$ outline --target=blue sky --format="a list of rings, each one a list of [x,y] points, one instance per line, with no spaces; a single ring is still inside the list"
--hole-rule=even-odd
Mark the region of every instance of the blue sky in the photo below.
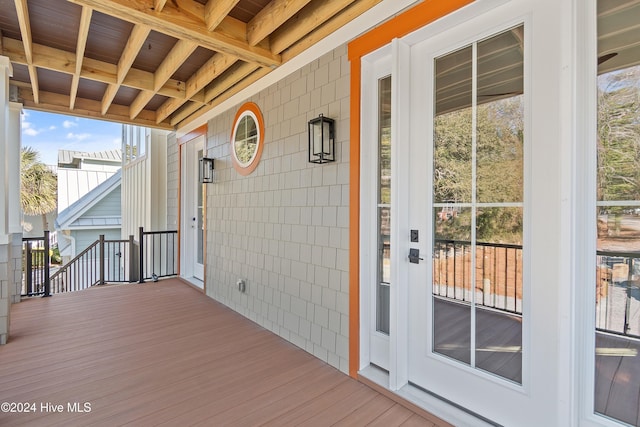
[[[22,119],[22,146],[32,148],[40,153],[40,160],[46,164],[57,165],[57,149],[75,150],[89,152],[121,148],[121,124],[104,121],[47,113],[24,109]]]

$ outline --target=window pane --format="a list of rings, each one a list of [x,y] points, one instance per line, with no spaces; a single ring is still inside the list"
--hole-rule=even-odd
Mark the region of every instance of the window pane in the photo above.
[[[639,2],[623,1],[614,2],[598,0],[598,69],[597,92],[598,96],[596,217],[597,221],[597,251],[594,258],[596,278],[593,288],[596,302],[595,341],[595,379],[594,404],[596,412],[632,425],[638,425],[640,418],[639,391],[640,377],[640,65],[640,49],[640,34],[634,26],[640,19],[640,6]]]
[[[524,124],[523,89],[523,27],[521,26],[479,42],[477,49],[478,60],[477,129],[477,202],[523,202],[523,144]]]
[[[234,148],[237,160],[243,164],[249,163],[255,154],[257,149],[257,125],[254,119],[250,115],[246,115],[240,119],[235,135]]]
[[[376,330],[385,334],[389,334],[389,320],[391,273],[390,241],[391,237],[391,211],[390,207],[391,201],[391,77],[388,76],[379,80],[378,85],[378,261],[378,271],[376,291],[377,304],[376,323]]]
[[[518,383],[522,382],[522,298],[523,294],[522,255],[524,174],[523,26],[519,26],[436,59],[434,137],[433,202],[434,251],[432,256],[433,328],[433,348],[436,352]]]
[[[471,106],[472,96],[472,48],[469,47],[437,59],[435,63],[435,85],[436,97],[435,102],[436,116],[434,120],[434,186],[433,190],[434,202],[438,203],[447,202],[471,202],[472,166],[472,110]]]
[[[522,208],[509,208],[492,207],[478,209],[476,220],[476,276],[475,280],[476,326],[476,367],[491,372],[518,383],[522,382],[522,327],[523,265],[522,230],[523,223]]]

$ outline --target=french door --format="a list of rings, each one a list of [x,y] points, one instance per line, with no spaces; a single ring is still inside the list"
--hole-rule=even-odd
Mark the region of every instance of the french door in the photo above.
[[[524,205],[525,108],[524,61],[525,56],[524,25],[520,24],[462,44],[452,45],[446,37],[413,45],[411,61],[412,90],[409,102],[411,135],[408,209],[411,228],[408,256],[408,308],[409,318],[408,381],[479,415],[498,422],[515,420],[528,399],[523,389],[523,324],[527,322],[524,306]]]
[[[369,82],[362,95],[363,138],[378,148],[361,151],[361,181],[377,183],[362,193],[361,204],[371,208],[361,219],[361,227],[372,231],[360,242],[369,251],[361,270],[361,279],[370,284],[364,300],[369,334],[363,337],[363,358],[388,372],[390,389],[401,390],[408,385],[423,390],[478,416],[507,426],[522,421],[523,414],[536,412],[528,387],[527,305],[527,218],[525,186],[527,149],[525,64],[527,53],[525,26],[521,20],[477,36],[477,28],[457,26],[451,30],[432,34],[423,40],[398,40],[363,60],[363,81]]]
[[[199,161],[203,157],[204,137],[200,137],[186,143],[182,147],[182,186],[181,257],[181,274],[186,278],[194,277],[200,281],[204,281],[204,192],[206,187],[199,181]]]

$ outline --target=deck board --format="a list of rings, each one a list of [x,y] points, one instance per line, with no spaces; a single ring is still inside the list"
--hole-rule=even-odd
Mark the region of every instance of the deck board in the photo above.
[[[35,298],[12,306],[11,341],[0,349],[0,402],[34,402],[38,407],[35,413],[20,414],[0,413],[0,426],[97,426],[278,425],[289,424],[334,425],[435,426],[432,422],[355,380],[179,281],[173,278],[156,283],[101,287],[47,298]],[[73,413],[66,410],[67,402],[91,403],[91,413]],[[49,413],[40,410],[40,403],[64,404],[65,412]]]

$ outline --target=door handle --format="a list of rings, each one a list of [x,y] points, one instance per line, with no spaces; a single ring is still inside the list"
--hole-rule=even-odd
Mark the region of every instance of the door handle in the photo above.
[[[419,249],[413,248],[411,248],[410,247],[408,259],[409,257],[409,262],[412,263],[418,264],[420,260],[425,260],[419,256]]]

